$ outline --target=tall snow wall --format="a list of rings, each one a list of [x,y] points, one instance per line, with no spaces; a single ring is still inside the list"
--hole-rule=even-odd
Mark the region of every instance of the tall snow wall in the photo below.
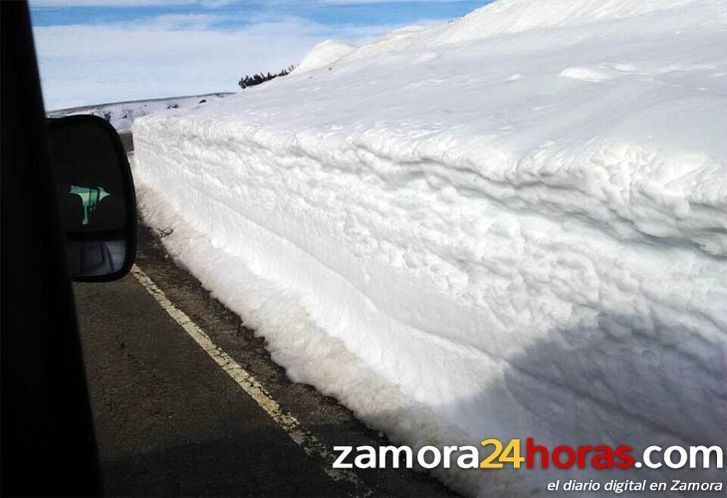
[[[448,24],[400,29],[381,40],[360,48],[328,43],[308,55],[300,71],[198,109],[171,110],[140,119],[134,124],[135,170],[144,220],[163,233],[166,248],[223,302],[266,338],[274,358],[293,377],[338,398],[362,419],[400,441],[415,444],[478,444],[483,438],[534,438],[542,444],[630,444],[638,451],[651,444],[727,444],[727,9],[724,1],[501,0]],[[438,472],[456,489],[489,497],[544,492],[547,479],[629,477],[552,469],[548,471]],[[632,476],[666,479],[680,475],[671,470],[640,471]],[[700,477],[725,480],[724,472]]]

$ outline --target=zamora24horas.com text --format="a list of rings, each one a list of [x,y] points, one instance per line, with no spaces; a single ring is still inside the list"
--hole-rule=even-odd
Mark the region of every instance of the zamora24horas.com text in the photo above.
[[[478,446],[423,446],[415,450],[408,446],[334,446],[336,457],[333,467],[342,469],[413,468],[418,467],[426,469],[446,468],[498,470],[507,468],[518,469],[587,469],[612,470],[647,469],[678,470],[682,469],[725,470],[725,450],[718,445],[668,446],[651,445],[644,449],[639,457],[631,446],[625,444],[616,446],[599,444],[593,445],[560,445],[552,447],[540,444],[531,438],[504,441],[494,438],[488,438],[481,441]],[[563,478],[552,481],[547,486],[548,491],[605,491],[615,493],[647,491],[670,491],[677,492],[700,491],[721,491],[725,488],[723,480],[710,482],[679,480],[657,481],[613,478],[604,482]],[[479,452],[483,449],[485,457]]]

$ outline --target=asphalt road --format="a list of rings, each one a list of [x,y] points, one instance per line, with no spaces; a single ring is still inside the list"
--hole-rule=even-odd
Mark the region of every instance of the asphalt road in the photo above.
[[[324,471],[328,464],[316,455],[309,456],[192,338],[159,304],[133,275],[129,275],[118,282],[74,285],[106,495],[121,496],[360,496],[372,491],[375,496],[452,496],[451,492],[426,475],[404,470],[358,470],[359,484],[334,480]],[[171,301],[205,331],[213,342],[258,380],[267,392],[328,448],[338,445],[379,445],[387,442],[354,418],[347,409],[308,386],[291,382],[270,358],[263,341],[242,325],[241,320],[209,295],[194,278],[171,261],[150,229],[140,226],[137,263]]]

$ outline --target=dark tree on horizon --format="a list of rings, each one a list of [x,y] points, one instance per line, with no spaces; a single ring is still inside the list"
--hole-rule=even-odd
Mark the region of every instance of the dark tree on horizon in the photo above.
[[[253,86],[255,86],[265,82],[271,80],[280,76],[284,76],[290,73],[296,66],[292,65],[288,67],[275,74],[268,72],[267,74],[263,73],[254,74],[253,76],[247,75],[244,76],[239,80],[238,85],[243,89]]]

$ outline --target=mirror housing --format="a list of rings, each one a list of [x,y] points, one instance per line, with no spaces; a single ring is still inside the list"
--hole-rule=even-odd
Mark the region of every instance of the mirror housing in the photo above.
[[[48,120],[50,150],[57,181],[61,219],[65,234],[67,260],[70,274],[74,281],[112,281],[125,276],[133,266],[136,250],[136,201],[132,175],[126,153],[116,130],[105,119],[91,115],[74,115],[61,118]]]

